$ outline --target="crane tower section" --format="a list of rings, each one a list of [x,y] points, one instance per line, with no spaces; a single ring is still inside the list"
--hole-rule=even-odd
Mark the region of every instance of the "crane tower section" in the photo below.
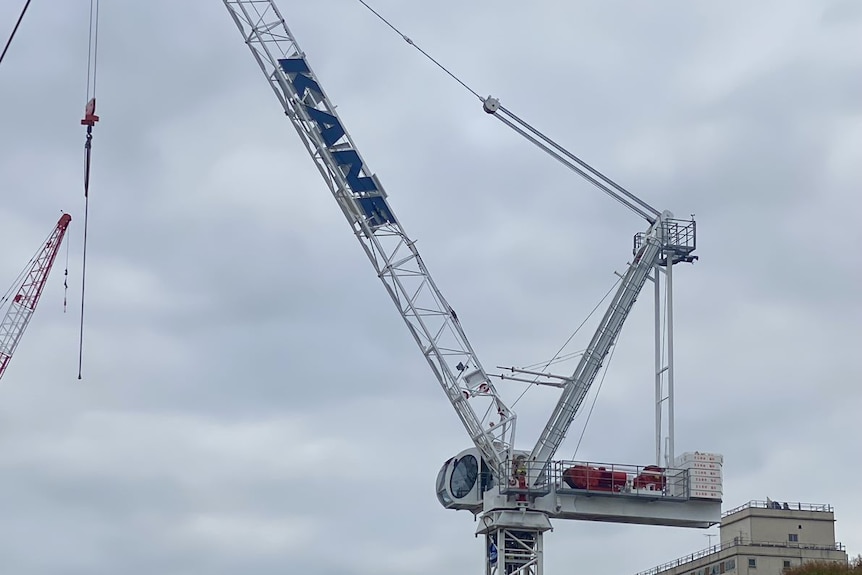
[[[497,477],[504,477],[510,450],[514,443],[515,415],[503,402],[467,339],[456,314],[436,286],[415,245],[394,214],[380,181],[368,168],[276,6],[272,0],[223,0],[229,12],[288,117],[291,121],[386,289],[476,447]]]
[[[71,219],[70,214],[63,214],[46,241],[23,274],[23,280],[8,302],[8,307],[0,324],[0,377],[1,379],[21,338],[33,315]]]

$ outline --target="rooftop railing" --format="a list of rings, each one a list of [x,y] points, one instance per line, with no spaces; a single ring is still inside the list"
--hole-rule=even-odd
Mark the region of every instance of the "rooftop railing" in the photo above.
[[[754,508],[761,509],[777,509],[801,511],[822,512],[833,512],[833,507],[828,504],[818,504],[794,502],[786,502],[769,500],[763,501],[757,500],[753,500],[730,510],[722,513],[722,518],[746,509]]]

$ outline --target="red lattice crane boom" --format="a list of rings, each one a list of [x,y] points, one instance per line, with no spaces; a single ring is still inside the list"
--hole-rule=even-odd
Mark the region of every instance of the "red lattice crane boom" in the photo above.
[[[0,379],[1,379],[22,336],[35,310],[71,219],[70,214],[63,214],[47,239],[22,275],[23,279],[14,292],[10,289],[9,293],[14,295],[0,305],[8,305],[0,325]]]

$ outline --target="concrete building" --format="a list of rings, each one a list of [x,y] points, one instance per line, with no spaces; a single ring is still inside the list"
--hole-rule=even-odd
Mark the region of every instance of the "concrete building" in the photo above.
[[[780,575],[783,570],[811,561],[833,561],[847,563],[847,555],[842,544],[835,541],[833,508],[829,505],[781,502],[768,500],[750,502],[722,514],[720,526],[720,543],[692,554],[642,572],[637,575],[717,575],[728,573],[735,575]]]

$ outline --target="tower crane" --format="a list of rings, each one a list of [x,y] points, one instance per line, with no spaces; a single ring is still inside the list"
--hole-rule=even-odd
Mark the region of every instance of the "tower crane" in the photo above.
[[[516,413],[506,404],[468,340],[456,314],[438,288],[416,246],[393,211],[380,180],[366,164],[273,0],[223,0],[244,40],[395,305],[474,445],[445,462],[436,479],[438,501],[446,508],[468,510],[481,519],[475,535],[485,537],[486,575],[543,575],[543,534],[551,529],[550,519],[571,519],[706,528],[720,521],[722,456],[695,452],[673,457],[672,329],[660,330],[660,274],[666,277],[667,304],[671,304],[672,267],[677,263],[695,261],[695,221],[676,220],[670,211],[659,211],[610,180],[517,117],[491,96],[482,101],[485,110],[646,220],[648,228],[634,236],[633,256],[608,307],[572,376],[550,376],[541,381],[561,388],[561,396],[536,444],[530,451],[515,448]],[[654,282],[656,303],[656,464],[637,466],[553,460],[556,453],[646,281]],[[667,448],[662,462],[662,413],[667,408]],[[671,305],[665,305],[668,323],[672,321]],[[664,346],[668,349],[667,364],[662,366]]]
[[[0,324],[0,379],[2,377],[22,336],[32,317],[38,303],[71,219],[71,215],[63,213],[45,242],[19,278],[23,276],[23,280],[14,284],[7,294],[13,294],[11,298],[4,298],[0,306],[8,306]]]

